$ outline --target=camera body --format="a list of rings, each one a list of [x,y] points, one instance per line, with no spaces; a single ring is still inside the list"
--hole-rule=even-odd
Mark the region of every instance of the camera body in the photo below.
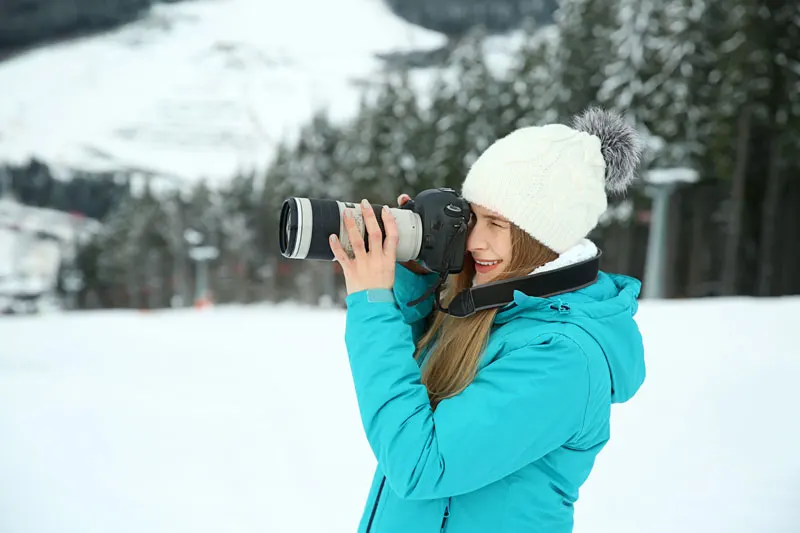
[[[450,188],[436,188],[422,191],[417,196],[400,207],[391,209],[396,221],[399,237],[397,252],[397,261],[418,261],[425,269],[442,274],[459,273],[463,268],[471,211],[469,203]],[[328,244],[328,235],[337,234],[346,252],[352,253],[348,236],[343,223],[344,209],[352,210],[358,228],[365,241],[368,237],[358,204],[334,200],[291,197],[284,201],[281,211],[279,226],[279,244],[282,255],[287,258],[300,259],[333,260],[333,255]],[[385,233],[380,215],[378,221],[381,231]],[[372,206],[378,211],[381,206]]]
[[[422,237],[418,254],[416,258],[426,269],[440,273],[459,273],[463,268],[471,211],[470,204],[450,188],[436,188],[422,191],[413,199],[404,204],[401,208],[413,211],[420,217],[422,228]]]

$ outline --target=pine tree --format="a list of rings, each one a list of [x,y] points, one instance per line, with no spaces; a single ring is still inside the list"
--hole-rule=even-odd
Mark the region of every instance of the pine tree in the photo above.
[[[455,92],[456,108],[464,115],[463,122],[466,126],[463,133],[466,149],[462,154],[463,161],[462,176],[483,151],[496,140],[502,130],[509,129],[500,122],[503,111],[502,86],[499,80],[492,72],[487,62],[485,48],[485,33],[479,29],[470,33],[453,55],[454,61],[454,74],[459,83],[459,90]]]
[[[555,122],[559,120],[559,102],[563,92],[557,66],[557,56],[559,44],[558,33],[552,29],[541,30],[534,25],[526,27],[524,44],[520,49],[511,68],[503,81],[502,94],[510,96],[510,101],[503,111],[502,117],[503,135],[515,128]]]
[[[280,189],[284,196],[323,197],[337,197],[344,193],[346,186],[341,175],[337,173],[336,151],[341,138],[341,133],[332,123],[324,109],[314,114],[310,122],[300,130],[297,141],[283,163],[286,168],[287,175],[283,177]]]
[[[402,112],[415,104],[407,99],[407,94],[392,77],[384,79],[375,95],[365,94],[362,99],[359,113],[344,140],[352,156],[347,159],[348,169],[352,177],[352,193],[354,202],[366,197],[371,203],[394,204],[398,194],[406,189],[406,172],[402,165],[410,167],[410,175],[416,175],[415,167],[407,157],[403,160],[404,144],[409,142],[409,131],[403,131]]]
[[[257,268],[257,256],[255,252],[256,238],[256,217],[255,174],[238,174],[222,192],[221,249],[221,257],[230,281],[229,298],[242,303],[249,301],[252,295],[250,293],[251,281]]]
[[[467,150],[465,131],[468,126],[469,117],[459,105],[457,98],[459,87],[454,82],[449,84],[443,72],[437,76],[432,88],[433,97],[427,111],[423,113],[424,119],[424,127],[420,137],[423,141],[423,146],[427,148],[425,154],[421,159],[421,178],[415,192],[428,188],[443,187],[457,187],[466,170],[463,157]]]
[[[96,275],[99,284],[114,288],[114,299],[118,305],[126,305],[130,307],[138,305],[134,288],[132,269],[134,264],[138,264],[141,254],[140,244],[133,239],[131,231],[139,214],[138,207],[138,200],[131,195],[127,195],[120,203],[118,207],[105,219],[102,231],[95,238],[96,246],[100,251],[96,255],[97,264]]]
[[[614,3],[607,0],[560,0],[559,7],[554,16],[559,35],[557,62],[561,92],[557,101],[558,117],[560,121],[569,121],[573,116],[589,106],[598,103],[598,92],[606,77],[606,67],[613,59],[613,48],[611,42],[611,35],[616,25],[614,18],[615,12]]]
[[[778,2],[767,0],[751,0],[752,9],[747,30],[748,42],[755,44],[749,58],[751,66],[759,75],[752,87],[752,97],[758,119],[757,128],[759,139],[764,141],[756,150],[757,162],[754,158],[753,179],[761,178],[763,185],[763,199],[759,205],[757,274],[753,290],[756,295],[767,296],[775,294],[777,267],[776,255],[781,230],[778,215],[785,182],[792,176],[796,176],[800,167],[792,150],[793,145],[785,141],[798,139],[796,135],[792,136],[791,125],[799,123],[797,116],[791,117],[797,101],[797,90],[800,85],[800,9],[796,2]]]
[[[394,104],[379,109],[388,123],[391,132],[388,136],[388,145],[382,153],[381,166],[389,171],[387,178],[391,187],[379,198],[380,202],[394,205],[397,196],[402,193],[414,194],[424,182],[422,161],[428,155],[430,148],[424,136],[425,125],[418,93],[412,88],[408,72],[402,71],[392,75],[388,81],[395,97],[388,100]]]
[[[291,156],[290,150],[286,143],[282,143],[277,147],[273,160],[261,180],[260,195],[255,207],[254,224],[256,228],[255,237],[258,250],[267,251],[277,250],[278,228],[277,224],[279,211],[284,200],[293,194],[291,182],[289,165]]]
[[[481,152],[497,137],[499,128],[499,116],[503,103],[498,101],[501,86],[488,68],[483,49],[483,34],[477,30],[460,43],[433,84],[431,101],[424,116],[422,137],[428,147],[427,155],[422,162],[422,173],[425,177],[418,190],[431,187],[448,187],[458,190],[470,166]],[[494,102],[489,102],[488,98],[495,98]]]

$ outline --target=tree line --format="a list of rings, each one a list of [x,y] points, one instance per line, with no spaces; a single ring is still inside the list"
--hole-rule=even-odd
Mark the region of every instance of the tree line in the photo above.
[[[236,176],[225,186],[213,188],[201,183],[188,192],[149,186],[132,187],[103,217],[106,229],[85,247],[78,259],[86,282],[80,301],[87,306],[159,307],[192,301],[198,266],[191,258],[185,230],[194,229],[220,252],[209,264],[209,281],[215,300],[245,302],[291,298],[317,303],[321,297],[340,302],[342,286],[334,264],[283,260],[277,250],[280,203],[288,196],[320,197],[394,204],[397,194],[443,185],[458,188],[470,164],[492,141],[518,127],[556,121],[565,122],[591,104],[620,110],[646,135],[647,151],[643,174],[652,169],[694,168],[701,182],[680,188],[671,204],[669,220],[669,294],[675,296],[800,293],[800,285],[791,272],[800,271],[797,229],[800,225],[800,163],[791,150],[800,140],[800,31],[797,5],[763,0],[619,0],[561,0],[549,28],[527,27],[509,66],[498,67],[486,51],[485,33],[478,29],[463,38],[440,68],[420,71],[387,68],[363,90],[359,110],[349,121],[333,121],[321,108],[296,135],[280,144],[266,173]],[[651,200],[644,184],[624,198],[614,198],[609,215],[591,236],[606,248],[606,267],[643,277]]]

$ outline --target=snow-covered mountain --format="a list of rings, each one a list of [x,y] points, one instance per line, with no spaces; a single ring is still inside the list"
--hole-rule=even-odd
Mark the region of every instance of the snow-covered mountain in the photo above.
[[[376,54],[441,46],[445,37],[412,25],[391,13],[381,0],[293,0],[287,3],[264,0],[205,0],[157,6],[142,20],[115,31],[29,52],[0,65],[0,163],[21,161],[35,155],[54,165],[86,169],[139,168],[183,179],[226,180],[239,169],[266,164],[278,139],[293,133],[317,108],[327,107],[335,119],[349,116],[355,111],[359,95],[359,82],[368,81],[382,66]]]

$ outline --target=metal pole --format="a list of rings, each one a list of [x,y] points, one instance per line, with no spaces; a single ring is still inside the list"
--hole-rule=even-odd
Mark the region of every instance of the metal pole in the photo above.
[[[674,187],[670,184],[647,187],[648,194],[653,200],[651,210],[651,215],[646,260],[643,293],[643,298],[664,298],[664,270],[666,255],[669,200]]]
[[[197,269],[197,279],[195,299],[195,303],[201,302],[204,300],[206,292],[206,280],[207,276],[206,267],[206,261],[202,260],[196,261]]]

